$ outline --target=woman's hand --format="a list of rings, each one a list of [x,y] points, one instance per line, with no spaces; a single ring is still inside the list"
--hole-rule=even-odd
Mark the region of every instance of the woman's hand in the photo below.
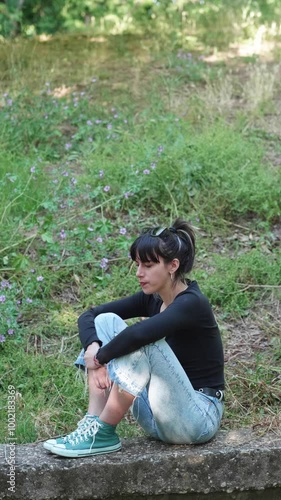
[[[93,377],[96,387],[103,390],[107,389],[111,387],[111,381],[108,375],[107,367],[104,365],[96,369],[91,372],[90,376]]]
[[[94,370],[98,369],[101,365],[97,365],[97,364],[94,360],[98,350],[99,350],[100,346],[97,342],[93,342],[93,343],[89,345],[84,355],[84,359],[88,370]]]

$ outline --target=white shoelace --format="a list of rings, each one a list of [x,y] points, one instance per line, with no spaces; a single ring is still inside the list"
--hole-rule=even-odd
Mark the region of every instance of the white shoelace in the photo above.
[[[68,442],[72,445],[76,445],[91,438],[93,439],[92,444],[92,446],[95,440],[95,437],[101,425],[97,420],[93,420],[88,426],[82,428],[78,428],[75,432],[68,436]]]
[[[93,418],[88,416],[89,415],[86,415],[78,422],[77,427],[74,431],[67,435],[63,438],[64,443],[69,442],[71,442],[71,440],[75,439],[77,435],[79,435],[81,431],[88,429],[88,428],[91,424],[92,426]]]

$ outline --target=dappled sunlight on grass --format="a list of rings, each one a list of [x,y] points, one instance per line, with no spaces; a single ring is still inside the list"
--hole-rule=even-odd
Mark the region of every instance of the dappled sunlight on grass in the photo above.
[[[54,89],[52,93],[52,95],[56,98],[61,98],[66,96],[70,94],[74,89],[70,87],[66,87],[65,85],[61,85],[63,86]]]

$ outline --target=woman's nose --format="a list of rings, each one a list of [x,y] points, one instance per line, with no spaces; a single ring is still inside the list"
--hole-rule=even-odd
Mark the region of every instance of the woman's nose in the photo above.
[[[136,276],[138,277],[142,275],[142,273],[141,266],[139,266],[137,267]]]

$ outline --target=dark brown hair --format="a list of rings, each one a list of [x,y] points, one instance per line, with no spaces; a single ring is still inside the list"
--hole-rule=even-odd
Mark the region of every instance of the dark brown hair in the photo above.
[[[159,257],[162,257],[167,264],[175,258],[179,260],[179,267],[175,273],[175,281],[180,280],[184,282],[186,274],[190,272],[193,266],[195,255],[195,235],[192,226],[181,218],[177,218],[171,227],[163,228],[153,228],[144,230],[140,236],[131,244],[130,253],[131,257],[135,262],[138,257],[141,262],[159,262]]]

